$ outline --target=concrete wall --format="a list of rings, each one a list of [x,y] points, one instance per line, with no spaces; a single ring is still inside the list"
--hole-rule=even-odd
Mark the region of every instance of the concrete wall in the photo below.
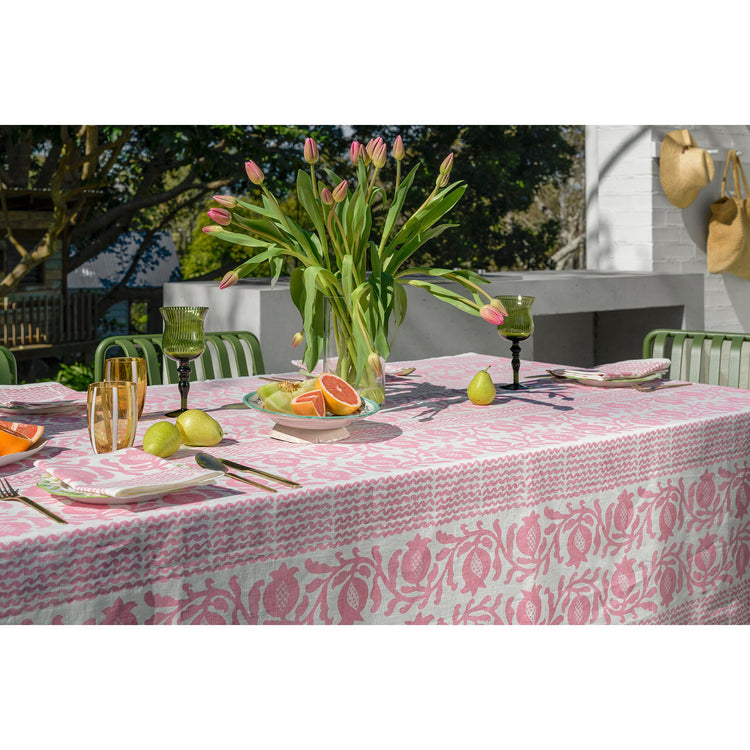
[[[659,126],[592,126],[586,128],[587,188],[587,255],[589,268],[610,271],[651,271],[659,273],[698,273],[704,277],[703,299],[705,327],[710,330],[750,332],[750,282],[728,274],[708,274],[706,266],[706,246],[710,203],[720,198],[722,177],[728,150],[736,148],[744,165],[750,168],[750,125],[696,125],[678,123]],[[699,147],[707,149],[714,160],[715,176],[688,208],[681,209],[672,205],[662,190],[659,177],[659,156],[662,139],[667,132],[687,127]]]
[[[535,322],[535,334],[522,345],[522,358],[568,365],[587,366],[640,356],[644,334],[655,327],[703,328],[703,277],[699,274],[609,273],[592,271],[538,272],[487,274],[489,295],[518,294],[536,296],[532,310]],[[181,282],[164,284],[164,305],[198,304],[210,307],[205,322],[206,331],[250,330],[259,337],[267,372],[283,372],[291,370],[290,361],[301,357],[301,349],[291,349],[291,338],[301,327],[300,316],[290,299],[287,282],[281,279],[273,290],[267,280],[245,279],[229,289],[219,290],[216,282]],[[478,317],[465,314],[420,289],[408,288],[408,316],[397,333],[390,360],[395,361],[454,354],[470,351],[510,357],[509,343],[498,336],[496,328]]]

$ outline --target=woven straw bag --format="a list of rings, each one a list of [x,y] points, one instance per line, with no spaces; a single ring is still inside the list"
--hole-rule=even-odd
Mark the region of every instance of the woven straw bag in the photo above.
[[[750,219],[748,203],[748,185],[743,168],[735,150],[730,150],[728,154],[722,182],[720,199],[710,205],[709,227],[707,246],[707,270],[712,273],[731,273],[745,279],[750,280]],[[732,165],[732,173],[734,184],[734,193],[731,197],[726,194],[726,185],[730,161]],[[740,174],[744,188],[744,198],[740,182]]]

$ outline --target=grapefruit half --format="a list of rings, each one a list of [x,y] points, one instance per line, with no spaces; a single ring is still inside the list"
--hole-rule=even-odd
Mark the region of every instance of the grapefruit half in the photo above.
[[[28,449],[38,441],[44,430],[44,426],[39,426],[21,423],[13,422],[0,421],[0,456],[9,455],[15,453],[22,452]]]
[[[315,416],[321,417],[326,415],[326,404],[323,393],[320,389],[313,389],[294,397],[291,402],[291,406],[296,415]]]
[[[322,391],[328,409],[335,415],[344,416],[354,412],[361,406],[361,399],[358,392],[346,381],[332,373],[325,372],[319,375],[316,382],[316,387]]]

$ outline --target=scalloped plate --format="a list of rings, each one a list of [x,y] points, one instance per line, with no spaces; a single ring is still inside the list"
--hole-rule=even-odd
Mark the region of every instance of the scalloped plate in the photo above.
[[[0,456],[0,466],[4,466],[31,456],[35,454],[41,450],[47,442],[47,438],[42,438],[33,445],[32,447],[25,451],[2,456]]]
[[[277,424],[297,429],[321,431],[345,428],[354,422],[371,416],[380,410],[380,406],[372,400],[362,397],[363,405],[359,412],[344,416],[327,416],[323,417],[295,415],[268,410],[263,408],[262,401],[255,390],[243,397],[243,404],[267,416]]]

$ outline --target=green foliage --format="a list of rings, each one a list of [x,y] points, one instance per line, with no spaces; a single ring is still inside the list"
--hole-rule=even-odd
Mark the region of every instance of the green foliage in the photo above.
[[[94,372],[91,366],[77,362],[71,365],[61,363],[60,368],[55,377],[56,381],[77,391],[86,391],[90,383],[94,382]]]

